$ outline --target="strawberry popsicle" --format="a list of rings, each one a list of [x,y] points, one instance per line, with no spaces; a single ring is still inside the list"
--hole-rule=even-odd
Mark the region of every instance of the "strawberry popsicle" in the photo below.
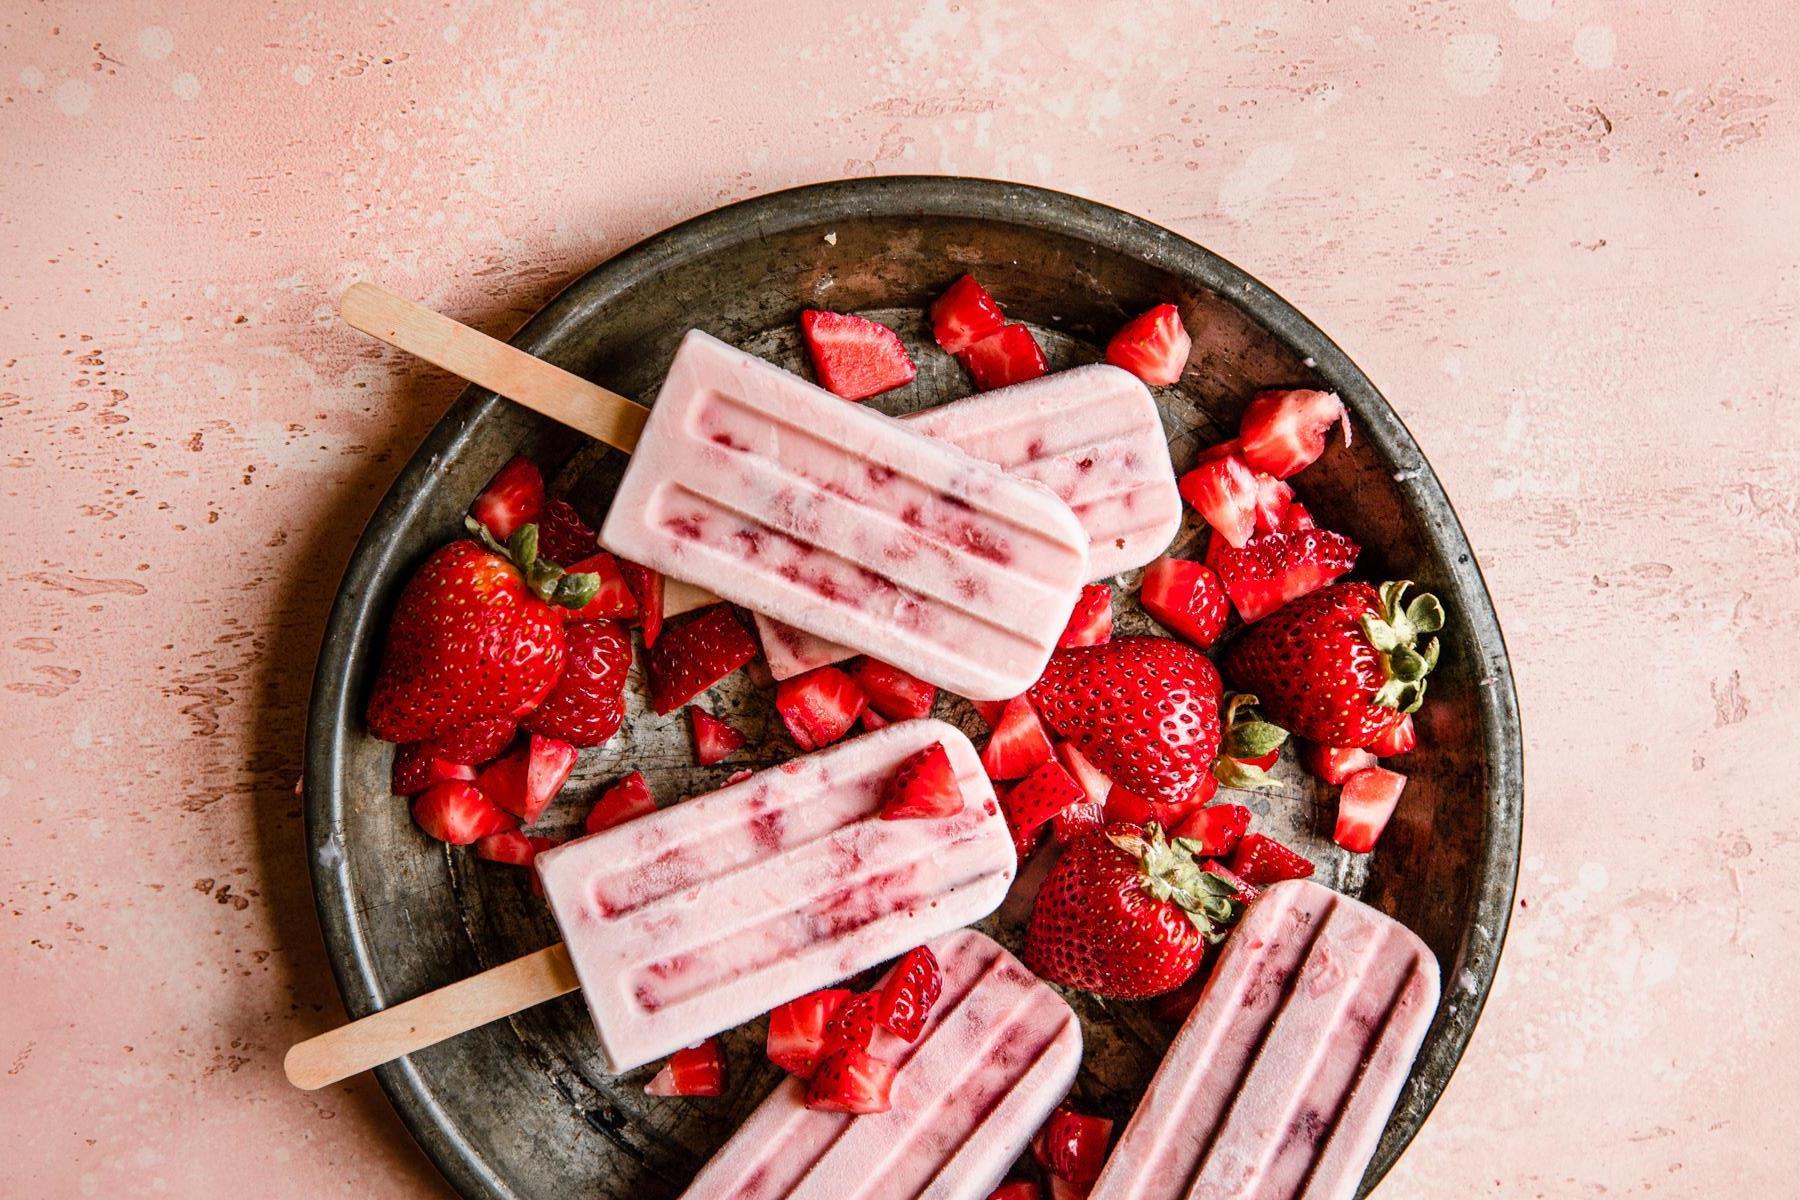
[[[1277,882],[1249,907],[1092,1190],[1091,1200],[1342,1200],[1354,1195],[1437,1007],[1440,974],[1433,954],[1414,933],[1368,906],[1311,881]]]
[[[898,1065],[888,1112],[859,1116],[806,1109],[802,1081],[789,1077],[756,1109],[683,1194],[685,1200],[841,1200],[930,1197],[934,1200],[981,1200],[995,1187],[1075,1079],[1083,1048],[1079,1025],[1068,1005],[1005,950],[977,931],[961,930],[931,944],[943,970],[943,993],[914,1044],[879,1030],[871,1052]]]
[[[605,1070],[618,1073],[671,1053],[990,913],[1008,890],[1015,866],[1010,837],[974,748],[958,729],[933,719],[901,723],[758,773],[743,781],[541,853],[535,863],[597,1030]],[[943,818],[884,820],[878,816],[884,785],[902,760],[936,741],[945,746],[964,798],[961,813]]]
[[[1024,480],[695,330],[685,337],[634,451],[599,538],[609,550],[824,639],[841,643],[972,699],[1003,699],[1022,692],[1041,672],[1089,574],[1086,533],[1069,507],[1043,486]]]

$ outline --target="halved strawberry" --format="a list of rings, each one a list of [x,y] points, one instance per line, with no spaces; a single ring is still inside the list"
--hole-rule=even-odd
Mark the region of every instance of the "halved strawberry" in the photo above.
[[[521,455],[513,458],[490,480],[470,506],[469,515],[482,524],[497,541],[505,542],[521,527],[536,520],[543,509],[545,500],[544,481],[539,468],[529,459]]]
[[[941,743],[933,743],[909,756],[899,764],[885,789],[880,815],[884,819],[905,819],[947,817],[960,812],[964,805],[964,797],[946,750]]]
[[[547,502],[538,521],[539,528],[538,555],[573,571],[577,568],[569,565],[599,553],[597,536],[568,501],[558,498]]]
[[[1022,696],[1008,700],[993,726],[993,731],[981,754],[983,765],[992,780],[1007,780],[1022,778],[1053,757],[1054,751],[1047,733],[1028,699]]]
[[[770,1013],[766,1047],[767,1058],[781,1069],[801,1078],[810,1078],[823,1054],[825,1027],[831,1018],[854,994],[847,989],[835,988],[816,991],[780,1005]]]
[[[573,770],[577,756],[576,748],[566,741],[533,733],[525,744],[487,766],[476,779],[476,785],[491,802],[529,824],[537,820],[559,792]]]
[[[956,356],[971,375],[978,391],[987,391],[1039,378],[1047,372],[1047,361],[1029,328],[1018,324],[1008,324],[999,330],[974,343]]]
[[[634,770],[611,785],[603,792],[584,820],[585,832],[590,834],[614,827],[636,818],[656,811],[656,805],[646,780],[641,771]]]
[[[1378,767],[1369,767],[1349,777],[1340,791],[1338,812],[1333,838],[1337,844],[1355,853],[1367,853],[1371,851],[1393,812],[1407,782],[1407,776]]]
[[[392,761],[391,789],[396,796],[408,797],[420,793],[436,783],[448,780],[472,781],[477,775],[476,767],[440,757],[433,752],[433,741],[402,744],[396,747]]]
[[[718,1096],[723,1093],[725,1077],[725,1058],[717,1037],[709,1037],[700,1043],[675,1052],[644,1089],[647,1094],[659,1096]]]
[[[990,1193],[986,1200],[1042,1200],[1041,1190],[1035,1182],[1028,1180],[1013,1180],[1001,1184]]]
[[[1206,564],[1163,556],[1145,570],[1140,591],[1140,602],[1153,619],[1201,648],[1211,647],[1224,631],[1229,612],[1226,592],[1216,573]]]
[[[1079,1114],[1065,1106],[1058,1106],[1032,1140],[1031,1147],[1036,1160],[1054,1176],[1075,1184],[1090,1184],[1097,1178],[1104,1163],[1114,1121],[1102,1117]]]
[[[935,702],[938,689],[898,668],[867,657],[858,657],[843,667],[865,694],[869,708],[886,718],[897,721],[921,718],[929,714]]]
[[[613,621],[585,621],[568,626],[565,637],[566,655],[563,673],[537,707],[521,721],[528,731],[560,739],[580,748],[603,745],[619,730],[625,715],[625,686],[633,658],[632,642],[625,627]]]
[[[1085,791],[1059,762],[1052,758],[1038,767],[1004,797],[1002,807],[1020,861],[1027,859],[1036,847],[1054,817],[1072,807],[1089,803]]]
[[[745,744],[745,736],[731,725],[696,705],[688,707],[695,756],[700,765],[715,765]]]
[[[1110,640],[1113,625],[1112,602],[1112,590],[1107,583],[1094,583],[1083,587],[1066,626],[1057,643],[1058,648],[1100,644]]]
[[[858,1114],[886,1112],[891,1106],[890,1093],[896,1070],[894,1066],[861,1049],[846,1048],[828,1056],[819,1064],[806,1089],[805,1105],[808,1109]]]
[[[1222,549],[1213,562],[1229,598],[1245,622],[1254,622],[1294,600],[1329,584],[1352,569],[1361,550],[1352,540],[1328,530],[1313,528],[1287,532],[1273,532],[1256,535],[1240,547]]]
[[[1345,406],[1336,394],[1307,389],[1265,390],[1254,397],[1239,420],[1243,459],[1253,468],[1284,480],[1317,460],[1324,451],[1327,434],[1333,424],[1342,424],[1346,447],[1351,443],[1351,431]]]
[[[566,619],[572,623],[607,619],[627,621],[638,616],[640,609],[636,598],[626,581],[618,561],[609,553],[602,550],[579,561],[569,568],[570,573],[592,573],[600,582],[593,600],[581,608],[570,612]]]
[[[1178,481],[1178,490],[1187,503],[1201,515],[1219,536],[1233,546],[1243,546],[1254,533],[1256,507],[1261,492],[1255,475],[1245,461],[1235,453],[1229,452],[1204,458]]]
[[[467,845],[489,835],[515,827],[516,820],[498,807],[474,784],[458,780],[447,780],[433,785],[413,800],[412,814],[418,825],[429,835],[454,845]]]
[[[1302,762],[1309,773],[1329,784],[1341,784],[1358,771],[1378,765],[1376,756],[1367,749],[1334,747],[1307,742],[1302,753]]]
[[[1229,870],[1250,885],[1258,888],[1286,879],[1306,878],[1313,874],[1315,867],[1312,862],[1281,843],[1262,834],[1248,834],[1242,838],[1228,862]]]
[[[930,311],[934,339],[942,349],[951,354],[959,354],[977,342],[1000,330],[1006,324],[1003,313],[990,294],[970,275],[965,274],[954,282],[932,305]]]
[[[500,718],[474,722],[420,744],[435,757],[454,763],[478,765],[489,761],[509,747],[516,733],[517,725],[512,719]]]
[[[1180,313],[1175,305],[1165,303],[1154,307],[1128,321],[1110,340],[1105,350],[1105,362],[1134,373],[1147,384],[1165,386],[1178,382],[1185,368],[1191,347],[1191,339],[1184,327]]]
[[[877,996],[876,1019],[880,1026],[909,1042],[917,1038],[931,1010],[941,995],[943,982],[941,968],[932,951],[927,946],[919,946],[903,955],[884,982]]]
[[[1251,818],[1250,809],[1234,804],[1218,804],[1202,808],[1188,815],[1173,831],[1175,836],[1194,842],[1193,851],[1196,855],[1207,857],[1225,857],[1234,850],[1246,832]]]
[[[1259,473],[1255,476],[1258,488],[1258,493],[1254,508],[1254,523],[1256,534],[1264,534],[1282,530],[1287,523],[1289,514],[1294,504],[1294,492],[1286,483],[1268,474]]]
[[[730,604],[715,604],[669,624],[647,655],[647,683],[653,710],[660,715],[670,713],[751,660],[757,652],[756,641]],[[646,646],[650,642],[646,626]]]
[[[532,839],[518,829],[508,829],[482,837],[473,844],[477,856],[486,860],[523,867],[531,865],[537,852]]]
[[[661,573],[621,557],[617,562],[621,573],[638,604],[640,625],[645,649],[649,651],[657,642],[664,624],[664,610],[663,606],[664,582]]]
[[[777,684],[775,703],[785,726],[801,750],[810,752],[836,741],[846,734],[866,707],[867,699],[859,686],[843,671],[833,666],[821,666]]]
[[[1403,755],[1410,752],[1417,746],[1417,737],[1412,714],[1407,713],[1387,731],[1370,744],[1368,748],[1371,753],[1382,758]]]
[[[801,313],[802,334],[820,385],[846,400],[859,401],[910,383],[916,375],[916,368],[897,334],[890,328],[857,315],[809,309]]]
[[[1103,804],[1113,784],[1072,742],[1062,742],[1057,744],[1055,751],[1060,762],[1082,789],[1088,801]]]

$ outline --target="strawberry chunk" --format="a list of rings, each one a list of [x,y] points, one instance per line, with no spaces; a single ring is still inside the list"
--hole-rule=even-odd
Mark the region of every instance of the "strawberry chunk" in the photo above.
[[[1210,772],[1197,779],[1194,787],[1187,795],[1177,800],[1154,800],[1146,798],[1115,783],[1109,792],[1105,804],[1105,815],[1108,823],[1123,823],[1141,825],[1154,822],[1167,829],[1176,827],[1190,814],[1199,810],[1212,800],[1218,789],[1218,779]]]
[[[1071,742],[1061,742],[1054,748],[1058,759],[1083,791],[1088,801],[1103,804],[1112,786],[1112,782]]]
[[[932,305],[930,311],[934,339],[943,350],[954,355],[962,353],[977,342],[1001,330],[1005,323],[1004,314],[992,297],[972,276],[965,274],[953,283]]]
[[[1248,834],[1242,838],[1229,860],[1230,871],[1253,887],[1260,888],[1285,879],[1306,878],[1313,874],[1315,867],[1312,862],[1278,841],[1261,834]]]
[[[634,770],[607,787],[590,810],[584,822],[585,832],[591,834],[606,830],[657,810],[654,798],[641,771]]]
[[[516,829],[508,829],[482,837],[474,843],[474,850],[478,857],[491,861],[523,867],[531,866],[538,851],[533,844],[533,839]]]
[[[895,721],[921,718],[929,715],[937,696],[938,689],[900,669],[867,657],[858,657],[844,668],[866,696],[869,708],[887,719]]]
[[[1183,638],[1202,648],[1211,647],[1223,633],[1228,617],[1228,602],[1224,586],[1215,572],[1206,564],[1163,556],[1145,570],[1140,591],[1140,602],[1154,619]]]
[[[714,765],[745,745],[745,736],[733,726],[707,712],[698,706],[690,706],[687,710],[689,716],[695,756],[700,765]]]
[[[412,814],[417,824],[430,836],[454,845],[468,845],[482,838],[515,827],[516,820],[489,800],[476,785],[461,780],[447,780],[431,786],[413,801]]]
[[[901,762],[888,782],[880,812],[882,819],[905,819],[947,817],[960,812],[964,805],[964,797],[946,750],[941,743],[934,743],[914,753]]]
[[[897,334],[888,327],[857,315],[808,309],[801,313],[802,334],[820,385],[846,400],[859,401],[907,384],[916,377],[916,368]]]
[[[1041,1190],[1035,1182],[1027,1180],[1014,1180],[1003,1183],[990,1193],[987,1200],[1042,1200]]]
[[[1348,538],[1328,530],[1311,528],[1290,532],[1273,532],[1254,536],[1240,547],[1225,547],[1214,558],[1214,566],[1234,607],[1246,623],[1256,621],[1290,602],[1331,583],[1352,569],[1361,549]]]
[[[490,480],[470,506],[469,515],[486,527],[495,539],[504,543],[519,528],[536,520],[544,507],[545,497],[544,481],[538,466],[522,455],[513,458]]]
[[[1417,737],[1412,713],[1406,713],[1386,732],[1369,745],[1368,749],[1373,754],[1383,758],[1403,755],[1415,749],[1417,744]]]
[[[1020,861],[1024,861],[1036,847],[1049,823],[1059,814],[1072,807],[1091,803],[1082,787],[1060,763],[1051,758],[1036,769],[1008,793],[1001,803]]]
[[[1235,898],[1246,906],[1260,895],[1260,889],[1249,884],[1222,862],[1215,860],[1209,860],[1202,863],[1202,869],[1220,877],[1232,885],[1236,893]]]
[[[1103,828],[1106,822],[1104,801],[1085,801],[1070,806],[1055,815],[1050,822],[1050,838],[1055,845],[1066,847],[1087,834]]]
[[[715,604],[669,624],[647,654],[647,683],[653,710],[660,715],[670,713],[751,660],[757,652],[755,639],[730,605]],[[646,626],[646,646],[650,643]]]
[[[973,701],[968,701],[991,731],[997,724],[1006,707],[1007,701]]]
[[[830,1054],[819,1064],[806,1089],[805,1106],[814,1110],[861,1114],[885,1112],[891,1107],[890,1092],[897,1068],[863,1050],[852,1047]]]
[[[822,1057],[827,1057],[843,1049],[867,1049],[872,1042],[876,1028],[878,996],[871,992],[861,992],[853,994],[841,1004],[826,1022],[823,1034]]]
[[[725,1079],[725,1058],[717,1037],[710,1037],[697,1044],[674,1053],[644,1089],[647,1094],[659,1096],[692,1096],[713,1097],[723,1094]]]
[[[1264,534],[1282,531],[1288,523],[1289,515],[1294,505],[1294,492],[1286,483],[1270,475],[1259,473],[1255,477],[1258,489],[1254,509],[1254,525],[1256,534]],[[1301,516],[1307,511],[1302,507]]]
[[[1186,366],[1191,346],[1191,339],[1184,327],[1180,313],[1175,305],[1164,303],[1156,306],[1130,320],[1110,339],[1105,352],[1105,362],[1129,371],[1148,384],[1156,386],[1172,385],[1179,380]]]
[[[822,666],[777,684],[775,703],[785,726],[801,750],[810,752],[836,741],[847,733],[866,707],[867,700],[861,689],[849,675],[834,666]]]
[[[1094,583],[1083,587],[1066,626],[1057,643],[1058,648],[1101,644],[1110,640],[1113,624],[1111,587],[1104,583]]]
[[[860,723],[866,731],[873,732],[893,723],[888,718],[884,717],[873,707],[869,707],[864,710],[859,719]]]
[[[568,501],[559,498],[550,500],[545,506],[539,519],[538,556],[563,566],[573,574],[577,569],[572,565],[599,552],[597,536]]]
[[[1007,324],[998,331],[974,343],[956,356],[969,372],[978,391],[988,391],[1041,377],[1049,370],[1044,354],[1028,327],[1017,324]]]
[[[568,569],[569,574],[591,573],[599,579],[599,585],[593,599],[580,609],[570,611],[565,618],[570,623],[603,620],[629,620],[639,615],[639,604],[628,584],[617,558],[605,551],[599,551],[572,564]]]
[[[1033,1154],[1040,1164],[1055,1177],[1078,1185],[1091,1183],[1097,1178],[1104,1163],[1113,1125],[1110,1119],[1077,1113],[1065,1106],[1058,1106],[1031,1142]]]
[[[1342,748],[1307,742],[1302,753],[1302,762],[1309,773],[1329,784],[1341,784],[1357,772],[1377,765],[1376,756],[1369,750],[1358,748]]]
[[[917,1038],[931,1010],[941,995],[943,982],[941,968],[932,951],[927,946],[919,946],[907,952],[890,972],[877,995],[875,1018],[881,1027],[909,1042]]]
[[[565,631],[566,655],[563,673],[536,709],[523,719],[523,726],[533,733],[558,738],[580,748],[604,745],[621,726],[625,713],[625,686],[634,655],[627,629],[614,621],[592,621],[569,625]]]
[[[1206,857],[1225,857],[1235,849],[1246,832],[1251,818],[1250,809],[1234,804],[1217,804],[1200,809],[1188,815],[1174,830],[1175,836],[1195,841],[1194,854]]]
[[[620,571],[638,604],[640,625],[645,649],[649,651],[658,641],[664,622],[664,582],[661,573],[622,558],[617,560]]]
[[[477,778],[476,785],[492,803],[520,818],[525,825],[536,821],[560,791],[572,772],[577,758],[576,748],[566,741],[533,733],[525,744],[487,766]]]
[[[1042,723],[1026,697],[1020,696],[1006,702],[993,727],[993,731],[981,754],[983,765],[992,780],[1022,779],[1054,756],[1053,747]]]
[[[492,759],[508,748],[516,733],[517,725],[511,719],[498,718],[473,722],[422,744],[434,757],[456,763],[479,765]]]
[[[1178,489],[1183,498],[1203,517],[1219,537],[1235,547],[1244,545],[1254,533],[1256,509],[1260,491],[1254,474],[1244,460],[1235,453],[1225,453],[1202,461],[1178,480]]]
[[[1405,775],[1378,767],[1369,767],[1354,774],[1345,782],[1340,793],[1338,813],[1333,837],[1337,844],[1355,853],[1367,853],[1371,851],[1395,809],[1407,781]]]
[[[780,1005],[770,1013],[766,1046],[767,1058],[784,1071],[801,1078],[810,1078],[823,1055],[826,1025],[841,1006],[850,1000],[853,993],[846,989],[822,989]]]
[[[438,756],[433,750],[434,741],[401,744],[396,748],[393,759],[391,788],[395,795],[405,797],[416,795],[434,784],[448,780],[472,781],[478,772],[474,766],[449,760]]]
[[[1239,423],[1243,459],[1253,468],[1280,479],[1287,479],[1317,460],[1323,453],[1328,432],[1334,424],[1342,424],[1346,447],[1351,443],[1351,431],[1345,406],[1336,394],[1314,390],[1300,389],[1292,390],[1268,390],[1258,393],[1247,407]]]

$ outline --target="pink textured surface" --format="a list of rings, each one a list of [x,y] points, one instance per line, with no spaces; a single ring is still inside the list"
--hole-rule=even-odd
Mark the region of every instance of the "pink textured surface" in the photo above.
[[[0,1162],[18,1195],[432,1194],[443,1189],[366,1078],[313,1096],[287,1089],[277,1066],[286,1043],[341,1019],[310,907],[293,787],[312,652],[356,529],[457,385],[342,329],[331,304],[346,282],[368,276],[503,334],[583,268],[677,219],[781,185],[881,171],[945,171],[1017,178],[1087,194],[1162,221],[1251,269],[1333,334],[1395,401],[1457,501],[1507,624],[1530,734],[1526,858],[1512,936],[1488,1014],[1438,1111],[1382,1196],[1788,1195],[1793,1077],[1800,851],[1790,739],[1800,719],[1800,436],[1795,433],[1800,242],[1794,9],[1703,0],[1677,8],[1581,0],[1121,5],[1097,28],[1077,28],[1058,4],[781,2],[760,16],[692,5],[432,5],[59,3],[14,4],[0,21],[0,441],[5,496],[0,869]]]

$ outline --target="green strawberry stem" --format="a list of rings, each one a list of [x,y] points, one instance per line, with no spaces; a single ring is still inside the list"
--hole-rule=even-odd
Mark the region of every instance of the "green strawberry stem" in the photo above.
[[[1363,616],[1362,625],[1366,638],[1381,656],[1386,680],[1374,696],[1374,703],[1408,714],[1420,708],[1426,692],[1426,677],[1439,661],[1439,641],[1428,637],[1420,647],[1419,636],[1434,633],[1445,627],[1445,612],[1439,600],[1431,593],[1421,593],[1403,608],[1402,601],[1412,581],[1393,581],[1380,585],[1381,616]]]
[[[574,610],[584,607],[593,600],[599,589],[600,579],[597,573],[568,573],[555,563],[538,556],[538,528],[534,523],[519,527],[505,544],[501,543],[484,524],[473,517],[465,517],[465,527],[486,549],[511,561],[519,568],[532,592],[547,603]]]
[[[1277,788],[1277,783],[1266,771],[1249,760],[1260,758],[1284,744],[1289,736],[1284,728],[1261,719],[1254,711],[1259,702],[1256,695],[1238,692],[1227,699],[1225,714],[1226,727],[1222,751],[1213,766],[1214,777],[1225,786],[1247,790]]]
[[[1138,859],[1140,887],[1153,899],[1173,903],[1180,908],[1207,942],[1221,942],[1242,908],[1233,887],[1220,876],[1202,869],[1194,854],[1199,844],[1189,839],[1168,840],[1159,824],[1152,821],[1141,827],[1125,826],[1107,829],[1106,836],[1115,846]]]

